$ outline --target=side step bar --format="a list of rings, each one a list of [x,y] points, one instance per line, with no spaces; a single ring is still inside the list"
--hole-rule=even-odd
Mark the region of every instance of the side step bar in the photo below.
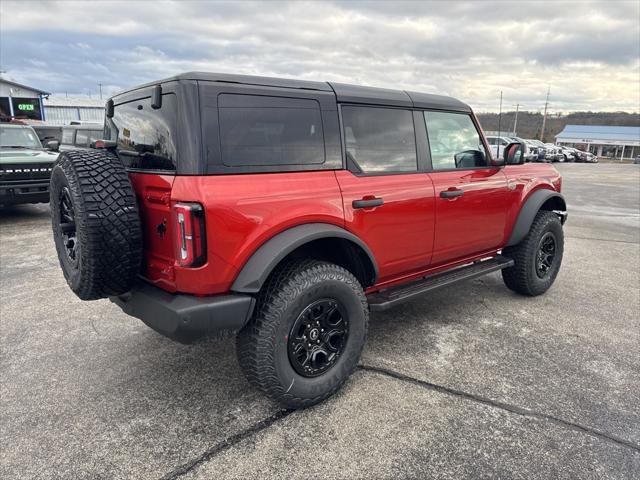
[[[501,255],[497,255],[489,259],[480,261],[448,271],[423,278],[408,284],[375,292],[367,296],[371,311],[383,311],[391,308],[401,303],[428,292],[451,285],[460,281],[473,279],[514,265],[514,261]]]

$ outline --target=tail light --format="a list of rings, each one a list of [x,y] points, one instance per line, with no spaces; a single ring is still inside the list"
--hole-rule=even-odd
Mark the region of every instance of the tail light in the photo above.
[[[196,203],[176,203],[173,207],[173,215],[175,230],[176,260],[179,265],[185,267],[195,267],[200,266],[206,262],[206,237],[205,228],[204,211],[201,205]]]
[[[93,148],[98,149],[115,149],[116,145],[116,142],[102,139],[99,139],[94,142],[93,143]]]

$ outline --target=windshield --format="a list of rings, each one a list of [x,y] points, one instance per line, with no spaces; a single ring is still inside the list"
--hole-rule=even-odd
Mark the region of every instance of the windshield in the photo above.
[[[9,148],[41,149],[43,148],[37,136],[32,128],[25,127],[23,128],[17,128],[4,126],[0,126],[0,147]]]

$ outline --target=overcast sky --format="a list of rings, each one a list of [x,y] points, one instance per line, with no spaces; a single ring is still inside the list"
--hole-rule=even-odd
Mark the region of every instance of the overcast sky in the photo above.
[[[0,6],[0,68],[8,78],[55,93],[97,94],[100,81],[106,94],[141,83],[192,70],[265,75],[316,80],[328,80],[452,95],[472,105],[477,111],[497,111],[501,89],[504,93],[504,110],[511,110],[516,102],[529,111],[542,109],[547,88],[551,84],[551,111],[600,110],[640,111],[640,0],[626,1],[525,2],[491,1],[459,2],[280,2],[172,2],[148,1],[72,2],[0,1]]]

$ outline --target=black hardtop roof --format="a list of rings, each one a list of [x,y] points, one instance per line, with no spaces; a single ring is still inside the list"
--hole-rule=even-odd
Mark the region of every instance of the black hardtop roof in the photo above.
[[[116,94],[113,98],[138,89],[174,81],[187,80],[207,81],[262,86],[334,92],[338,102],[369,104],[392,106],[411,107],[470,112],[471,108],[466,104],[452,97],[400,90],[371,87],[329,82],[322,82],[247,75],[201,72],[187,72],[175,76],[141,85]]]

